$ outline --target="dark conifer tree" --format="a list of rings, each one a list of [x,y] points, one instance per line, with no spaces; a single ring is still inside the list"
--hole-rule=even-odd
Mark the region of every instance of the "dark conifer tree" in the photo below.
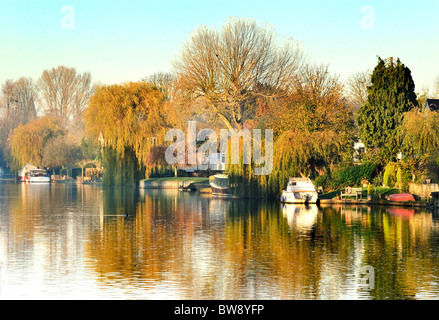
[[[404,113],[418,106],[417,97],[415,91],[415,85],[411,75],[411,71],[398,58],[395,62],[393,58],[385,60],[378,58],[378,63],[373,72],[371,80],[372,84],[368,89],[368,102],[360,108],[358,116],[359,135],[366,147],[371,153],[376,154],[375,159],[380,163],[384,164],[390,161],[394,161],[397,154],[400,150],[400,143],[397,133],[402,122]]]

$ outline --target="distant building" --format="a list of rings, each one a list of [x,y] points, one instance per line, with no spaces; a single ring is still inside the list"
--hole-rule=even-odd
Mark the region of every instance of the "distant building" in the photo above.
[[[206,170],[208,169],[212,171],[225,171],[227,162],[226,161],[225,154],[223,153],[213,153],[209,155],[208,160],[208,164],[203,166],[204,165],[196,165],[198,164],[190,165],[185,165],[183,169],[187,172],[194,172]]]
[[[226,164],[225,153],[212,153],[210,156],[209,166],[210,170],[219,171],[225,171],[226,167]]]
[[[438,111],[439,113],[439,99],[427,99],[426,101],[425,108],[430,110],[431,111]]]

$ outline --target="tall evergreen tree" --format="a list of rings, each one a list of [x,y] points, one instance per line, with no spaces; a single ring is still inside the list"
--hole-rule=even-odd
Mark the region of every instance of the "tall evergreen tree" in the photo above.
[[[402,122],[404,113],[418,106],[417,97],[415,91],[415,85],[411,75],[410,69],[403,64],[397,58],[396,63],[392,57],[386,60],[378,59],[378,63],[373,72],[371,80],[372,84],[368,89],[368,101],[359,109],[358,117],[359,135],[368,150],[376,155],[375,159],[384,164],[389,161],[393,161],[400,150],[401,143],[398,139],[397,133]]]

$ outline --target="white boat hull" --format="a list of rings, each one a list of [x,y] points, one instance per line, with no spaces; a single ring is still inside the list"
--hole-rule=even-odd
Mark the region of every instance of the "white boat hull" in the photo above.
[[[50,177],[30,177],[29,180],[30,183],[51,183],[51,181]]]
[[[286,190],[283,190],[279,200],[283,203],[302,204],[314,204],[318,202],[318,194],[312,181],[308,178],[290,178],[287,186]]]
[[[282,203],[288,203],[307,204],[314,204],[318,202],[318,193],[316,192],[293,192],[283,191],[281,195],[280,199]]]

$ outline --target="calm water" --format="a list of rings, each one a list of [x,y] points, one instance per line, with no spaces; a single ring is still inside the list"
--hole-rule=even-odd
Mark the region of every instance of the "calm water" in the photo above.
[[[435,299],[439,298],[439,219],[430,211],[392,208],[289,206],[282,207],[278,203],[240,200],[222,200],[187,192],[153,190],[109,189],[99,187],[56,184],[50,185],[26,185],[3,183],[0,187],[0,299]],[[374,288],[365,286],[367,275],[372,275]],[[365,272],[365,265],[373,268],[373,274]]]

